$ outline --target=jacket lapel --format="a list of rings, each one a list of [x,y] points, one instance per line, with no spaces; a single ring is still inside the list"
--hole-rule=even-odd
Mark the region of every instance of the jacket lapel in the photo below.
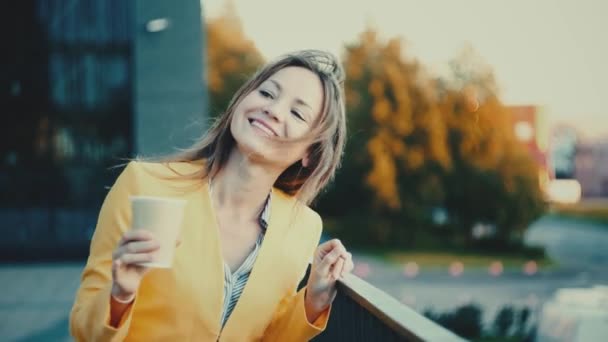
[[[190,271],[196,275],[195,278],[198,285],[196,290],[197,296],[194,298],[200,298],[200,303],[196,303],[196,307],[203,308],[201,312],[203,320],[210,327],[214,327],[215,333],[219,333],[221,326],[221,315],[223,308],[224,274],[223,261],[217,221],[210,199],[207,182],[204,182],[200,195],[195,197],[196,199],[189,217],[196,223],[192,228],[193,240],[195,242],[191,247],[190,253],[183,257],[190,258],[194,257],[196,261],[186,260],[185,262],[194,266]]]
[[[281,267],[284,265],[280,262],[283,254],[283,242],[286,230],[290,225],[290,221],[293,217],[292,211],[296,202],[274,188],[271,196],[270,215],[267,230],[258,255],[249,278],[241,295],[221,334],[221,341],[241,341],[246,337],[242,335],[261,336],[264,329],[274,313],[274,309],[280,300],[284,282],[280,278],[283,273]]]

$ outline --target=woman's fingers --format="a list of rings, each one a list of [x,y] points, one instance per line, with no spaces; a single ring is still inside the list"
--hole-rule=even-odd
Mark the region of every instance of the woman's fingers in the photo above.
[[[307,300],[310,299],[316,307],[323,308],[332,302],[336,295],[337,291],[335,282],[339,279],[346,273],[351,271],[353,267],[352,256],[346,249],[339,240],[335,239],[318,246],[315,252],[315,257],[312,267],[313,268],[307,284],[309,290]]]
[[[341,253],[341,252],[338,248],[334,248],[332,251],[325,255],[323,259],[321,261],[319,270],[320,270],[322,274],[328,274],[332,265],[337,261]]]
[[[354,264],[352,260],[352,255],[350,252],[346,252],[347,256],[345,260],[344,266],[341,273],[341,277],[348,273],[350,273],[354,268]]]
[[[156,251],[160,248],[160,244],[155,240],[148,240],[146,241],[132,241],[117,248],[114,253],[113,258],[117,259],[126,254],[131,254],[148,253]]]
[[[347,256],[346,250],[341,244],[336,247],[327,254],[321,261],[319,270],[325,275],[329,274],[330,270],[333,270],[332,266],[335,266],[335,264],[342,256],[345,260]],[[339,270],[337,274],[339,277]]]
[[[336,247],[343,247],[339,239],[334,239],[327,241],[319,246],[317,249],[317,253],[319,260],[321,260]]]
[[[335,239],[327,242],[319,247],[319,254],[325,253],[321,260],[319,269],[322,274],[329,275],[331,272],[331,276],[335,279],[342,277],[343,275],[352,271],[354,267],[354,264],[352,260],[352,254],[346,250],[339,240]],[[332,249],[328,250],[329,247],[333,247]]]
[[[120,241],[118,248],[114,251],[112,256],[116,266],[137,264],[152,261],[153,257],[153,253],[159,249],[160,245],[153,235],[149,231],[137,229],[128,231],[125,233]]]
[[[136,264],[142,263],[149,262],[153,260],[153,255],[150,253],[139,253],[137,254],[124,254],[122,255],[117,259],[115,261],[116,266],[120,266],[122,265],[126,266]]]
[[[332,271],[332,275],[333,279],[339,279],[342,273],[343,267],[344,267],[345,259],[343,255],[340,255],[338,259],[334,265]]]
[[[141,241],[152,240],[154,239],[154,235],[150,232],[144,229],[134,229],[126,232],[123,236],[119,243],[119,246],[126,244],[132,241]]]
[[[132,242],[124,246],[125,249],[130,253],[138,253],[151,252],[159,249],[160,245],[157,241],[153,240],[147,240],[149,241],[144,241]]]

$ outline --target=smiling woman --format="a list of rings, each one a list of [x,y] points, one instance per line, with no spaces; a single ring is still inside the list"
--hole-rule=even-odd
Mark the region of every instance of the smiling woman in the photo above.
[[[303,341],[311,339],[325,329],[336,293],[336,280],[353,269],[352,256],[337,239],[318,245],[323,225],[319,216],[307,206],[333,177],[342,157],[346,131],[343,89],[343,72],[333,55],[319,51],[307,50],[287,55],[267,65],[237,91],[226,110],[195,145],[181,153],[156,162],[132,161],[123,171],[105,199],[91,245],[91,251],[70,318],[71,333],[78,340],[155,340],[240,341],[262,340],[273,341]],[[176,244],[173,260],[169,269],[150,268],[150,263],[167,244],[145,229],[131,230],[133,217],[128,200],[134,196],[170,197],[185,203],[179,241],[170,241],[169,247]],[[312,263],[306,287],[296,291],[309,263]]]

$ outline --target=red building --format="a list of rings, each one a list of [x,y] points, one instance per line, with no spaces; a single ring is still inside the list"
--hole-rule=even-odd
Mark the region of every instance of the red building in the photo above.
[[[540,171],[539,178],[541,186],[545,186],[547,181],[552,177],[553,173],[548,160],[548,128],[544,120],[545,120],[542,107],[529,105],[523,105],[521,106],[509,106],[512,116],[512,122],[514,133],[518,140],[522,142],[528,149],[532,158],[537,162]]]

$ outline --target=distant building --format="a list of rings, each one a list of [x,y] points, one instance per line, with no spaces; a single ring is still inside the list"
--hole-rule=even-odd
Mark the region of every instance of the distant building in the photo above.
[[[608,138],[600,140],[581,142],[577,145],[575,159],[575,167],[574,174],[576,178],[581,184],[583,197],[608,197]]]
[[[555,179],[575,179],[575,162],[577,146],[579,144],[580,134],[572,125],[560,124],[552,128],[550,140],[550,163]]]
[[[137,155],[153,156],[173,151],[175,147],[186,147],[202,130],[192,122],[205,122],[203,115],[206,104],[206,93],[203,81],[203,41],[201,4],[199,0],[174,1],[160,0],[54,0],[28,0],[1,3],[3,37],[0,70],[0,99],[3,121],[0,130],[0,257],[18,257],[16,253],[36,255],[86,254],[90,236],[95,225],[99,207],[116,176],[109,168]]]
[[[512,123],[515,136],[520,142],[526,146],[531,156],[536,162],[539,168],[539,180],[542,187],[544,187],[553,174],[549,164],[548,155],[548,128],[546,124],[544,111],[542,107],[530,105],[522,105],[520,106],[509,106],[512,116]]]
[[[575,203],[580,200],[582,193],[581,184],[575,176],[575,161],[578,133],[571,127],[563,125],[550,129],[546,122],[546,114],[543,107],[528,105],[526,106],[509,106],[512,115],[514,134],[527,148],[531,156],[537,163],[539,170],[539,184],[548,201],[562,203]]]

